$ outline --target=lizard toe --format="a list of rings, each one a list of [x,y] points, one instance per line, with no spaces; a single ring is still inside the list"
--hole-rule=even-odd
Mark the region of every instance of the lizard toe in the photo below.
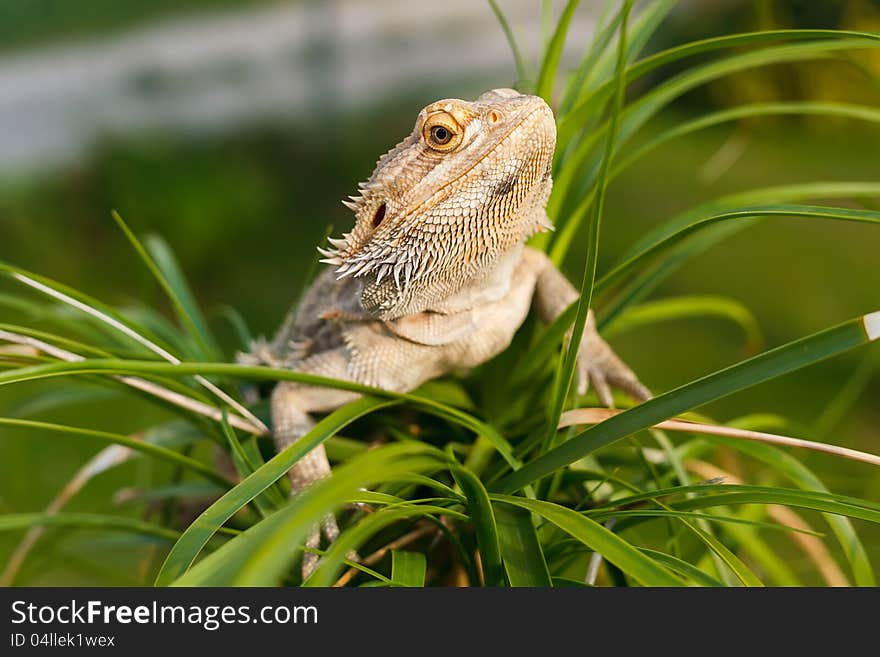
[[[601,404],[609,408],[614,408],[615,405],[611,389],[605,371],[599,368],[595,368],[591,372],[590,376]]]

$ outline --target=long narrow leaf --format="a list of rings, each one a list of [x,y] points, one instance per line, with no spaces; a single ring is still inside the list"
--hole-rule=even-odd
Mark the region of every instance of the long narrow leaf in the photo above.
[[[506,37],[514,58],[520,83],[528,85],[531,78],[531,69],[519,46],[512,29],[506,17],[495,0],[488,0],[489,3]]]
[[[524,465],[521,469],[508,475],[496,485],[497,490],[511,492],[576,461],[598,449],[636,432],[714,400],[812,364],[880,338],[880,310],[777,348],[656,397],[584,431],[553,450]]]
[[[504,503],[493,503],[494,512],[497,522],[499,542],[504,566],[510,585],[516,587],[551,587],[552,583],[546,561],[531,515],[528,511]]]
[[[170,266],[172,274],[178,274],[177,285],[173,287],[163,271],[128,226],[117,211],[113,210],[111,216],[162,289],[168,298],[187,333],[199,347],[199,357],[206,358],[216,357],[219,352],[210,342],[205,325],[201,318],[200,313],[193,313],[194,302],[185,285],[181,285],[182,279],[176,266],[168,251],[162,252],[166,257],[165,264]],[[189,305],[185,304],[179,293],[181,292],[188,297]]]
[[[535,95],[540,96],[550,105],[553,101],[553,93],[555,80],[570,23],[580,0],[568,0],[566,5],[559,19],[556,24],[556,28],[545,52],[535,88]]]
[[[230,487],[231,482],[212,468],[201,462],[167,448],[123,435],[102,431],[38,421],[10,418],[0,418],[0,426],[24,428],[34,430],[48,431],[100,440],[104,442],[121,445],[133,450],[184,468],[200,475],[226,489]]]
[[[681,586],[682,582],[670,574],[644,553],[598,523],[587,518],[570,509],[549,502],[502,495],[495,495],[492,499],[500,503],[518,506],[541,516],[603,556],[607,560],[644,585],[657,586]]]
[[[717,317],[731,320],[741,328],[744,335],[747,351],[755,350],[764,341],[756,318],[746,306],[735,299],[714,295],[688,295],[686,296],[670,297],[648,302],[629,308],[613,321],[607,324],[603,333],[604,337],[611,337],[619,333],[655,324],[659,322],[684,319],[691,319],[695,317]]]
[[[240,586],[277,585],[291,566],[297,554],[297,546],[301,545],[320,519],[337,508],[346,497],[356,492],[358,488],[382,481],[389,481],[405,473],[433,470],[443,466],[445,458],[438,450],[416,443],[399,443],[364,453],[338,468],[332,475],[315,483],[297,495],[287,506],[231,540],[206,557],[173,582],[177,586],[235,585]]]
[[[391,401],[365,397],[340,408],[322,420],[306,435],[283,450],[206,509],[185,531],[169,553],[156,578],[156,586],[169,584],[186,572],[213,534],[240,509],[286,474],[297,461],[343,427],[366,414],[393,404]]]
[[[417,587],[423,587],[425,583],[426,571],[426,560],[424,554],[410,551],[398,550],[392,550],[392,572],[391,579],[394,586]]]
[[[12,514],[0,515],[0,532],[25,530],[38,525],[61,527],[72,529],[94,529],[130,532],[156,537],[168,541],[175,541],[179,536],[178,532],[156,525],[128,517],[97,514],[65,512],[56,514],[34,513]]]
[[[601,220],[603,214],[607,176],[614,148],[617,120],[623,102],[624,84],[623,84],[627,36],[628,16],[632,2],[625,2],[622,11],[618,44],[618,67],[615,82],[615,101],[606,142],[605,153],[598,178],[596,199],[588,226],[588,235],[584,270],[571,337],[555,379],[548,423],[548,436],[544,444],[550,445],[572,382],[581,343],[592,301],[598,258]]]
[[[496,520],[487,491],[478,477],[465,467],[456,466],[451,469],[452,474],[468,500],[468,510],[473,521],[479,546],[485,584],[489,586],[500,586],[503,582],[503,569]]]
[[[157,235],[150,235],[145,240],[145,246],[170,289],[181,308],[180,312],[187,318],[186,323],[190,324],[205,348],[205,357],[210,360],[222,358],[222,352],[217,344],[210,330],[203,314],[173,252],[165,240]]]
[[[190,374],[227,376],[252,381],[272,380],[277,381],[292,381],[317,386],[344,390],[412,403],[427,412],[465,427],[489,440],[511,468],[516,469],[521,464],[513,455],[513,448],[497,429],[458,409],[436,401],[426,396],[410,393],[395,393],[382,389],[348,381],[309,374],[288,369],[240,365],[228,363],[185,363],[173,364],[157,362],[115,359],[88,359],[72,363],[61,363],[18,368],[5,372],[0,372],[0,386],[55,377],[88,374],[167,374],[181,376]]]
[[[772,203],[779,204],[797,202],[820,198],[824,199],[866,196],[880,196],[880,184],[872,182],[813,182],[800,184],[759,188],[719,198],[682,213],[646,234],[623,254],[621,261],[626,261],[653,245],[663,241],[701,219],[719,212],[755,205]],[[606,305],[598,323],[601,329],[616,318],[626,308],[645,297],[668,277],[690,259],[760,220],[756,218],[754,221],[724,222],[706,228],[696,235],[675,246],[653,266],[647,267]]]
[[[603,276],[597,284],[597,289],[602,290],[612,285],[658,253],[668,249],[684,239],[706,227],[722,222],[757,218],[780,217],[789,217],[858,222],[880,225],[880,212],[876,211],[844,208],[832,208],[821,206],[778,205],[750,207],[722,212],[698,220],[674,234],[662,240],[648,246],[642,251],[619,265]]]

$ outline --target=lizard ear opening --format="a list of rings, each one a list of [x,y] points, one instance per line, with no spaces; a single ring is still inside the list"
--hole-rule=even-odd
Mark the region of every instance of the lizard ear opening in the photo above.
[[[373,217],[372,224],[374,228],[378,228],[384,219],[386,212],[386,203],[383,202],[376,210]]]

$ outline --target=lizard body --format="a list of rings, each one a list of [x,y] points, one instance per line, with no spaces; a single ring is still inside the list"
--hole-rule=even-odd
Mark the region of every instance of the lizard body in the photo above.
[[[530,235],[553,227],[544,210],[552,185],[550,172],[556,137],[554,114],[544,100],[508,89],[495,89],[470,102],[451,98],[430,104],[420,112],[413,132],[379,160],[371,177],[346,204],[357,215],[353,230],[320,251],[329,267],[320,274],[271,342],[259,342],[241,359],[406,392],[431,379],[483,363],[505,349],[533,306],[544,321],[552,321],[578,298],[578,292],[543,253],[524,245]],[[277,384],[271,395],[272,432],[279,451],[300,438],[313,426],[312,413],[329,411],[357,397],[355,393],[284,382]],[[604,405],[611,405],[610,385],[616,385],[639,400],[650,394],[597,333],[591,311],[579,353],[577,373],[581,393],[591,381]],[[331,471],[322,445],[296,464],[289,473],[293,495]],[[339,535],[335,520],[328,516],[321,525],[329,542]],[[317,557],[307,552],[303,564],[304,574],[313,570]],[[321,537],[317,528],[306,544],[317,548]]]

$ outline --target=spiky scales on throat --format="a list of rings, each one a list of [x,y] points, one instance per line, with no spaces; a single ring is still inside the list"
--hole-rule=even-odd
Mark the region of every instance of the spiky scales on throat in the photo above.
[[[343,203],[357,214],[355,227],[339,239],[330,238],[330,249],[320,249],[325,262],[335,266],[338,277],[352,276],[361,282],[361,304],[365,312],[379,319],[392,319],[422,311],[456,292],[476,278],[486,275],[503,255],[537,231],[550,227],[543,210],[552,185],[550,171],[556,135],[553,113],[542,99],[507,89],[495,89],[472,102],[451,98],[430,104],[420,112],[412,133],[379,160],[369,180],[359,186],[360,194]]]

